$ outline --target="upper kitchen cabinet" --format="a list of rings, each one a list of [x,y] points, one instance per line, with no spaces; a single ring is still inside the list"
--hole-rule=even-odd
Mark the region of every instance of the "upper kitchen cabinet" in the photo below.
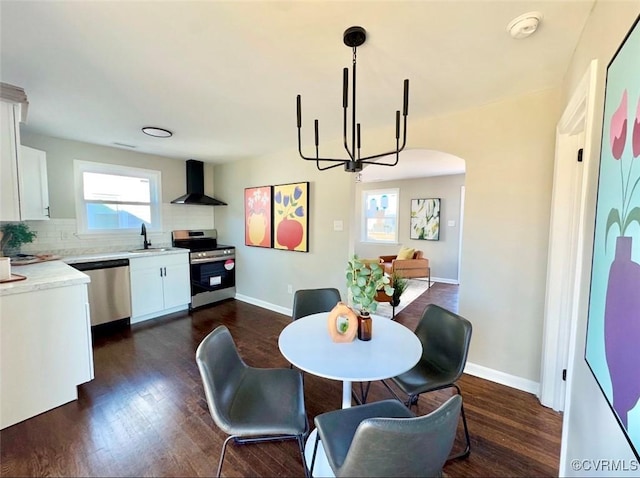
[[[0,189],[0,221],[40,220],[49,219],[49,210],[46,159],[46,153],[32,148],[21,146],[19,123],[25,121],[27,106],[26,96],[23,89],[2,83],[0,90],[0,104],[1,108],[0,119],[0,153],[0,178],[2,179]]]
[[[1,134],[0,141],[1,154],[0,161],[0,221],[15,221],[20,220],[19,193],[18,178],[18,154],[20,142],[19,129],[20,104],[0,101],[1,112],[0,121]]]
[[[19,193],[20,211],[22,220],[48,220],[50,216],[49,211],[49,201],[47,175],[47,171],[46,152],[25,146],[21,146],[19,151],[18,160]]]

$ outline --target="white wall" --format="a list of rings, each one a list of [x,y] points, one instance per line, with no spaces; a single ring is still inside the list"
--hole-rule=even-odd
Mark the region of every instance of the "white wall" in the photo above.
[[[598,96],[591,150],[587,203],[584,254],[581,260],[582,269],[578,324],[573,336],[572,350],[573,354],[570,360],[568,391],[564,420],[560,470],[560,476],[639,476],[640,470],[637,459],[633,453],[584,359],[584,349],[586,334],[596,196],[599,164],[606,67],[640,11],[640,1],[598,1],[587,23],[564,80],[562,95],[564,105],[568,101],[592,59],[598,59]],[[611,464],[601,460],[611,460]]]
[[[354,174],[346,173],[340,168],[324,172],[317,171],[314,163],[304,161],[298,157],[295,149],[268,157],[252,160],[240,160],[215,167],[215,190],[230,205],[216,210],[216,221],[220,242],[236,245],[236,286],[238,295],[256,304],[283,311],[292,307],[293,295],[287,292],[289,284],[292,290],[321,287],[337,287],[345,298],[345,269],[349,254],[349,229],[354,181]],[[244,188],[283,184],[309,180],[309,253],[297,252],[246,246],[244,238]],[[343,221],[344,227],[342,231],[333,231],[334,220]],[[296,141],[293,135],[292,147]]]
[[[533,389],[539,380],[554,145],[554,132],[559,110],[559,90],[551,89],[526,95],[438,118],[415,118],[410,121],[409,147],[445,151],[465,159],[467,168],[465,177],[466,195],[460,298],[460,313],[475,325],[469,361],[488,369],[500,371],[507,379],[521,379]],[[229,207],[216,211],[216,225],[226,241],[238,246],[238,290],[241,294],[281,308],[291,307],[292,296],[286,293],[287,284],[292,284],[294,289],[322,286],[334,286],[344,291],[344,272],[346,261],[358,237],[357,224],[352,212],[356,201],[353,175],[338,169],[317,173],[314,165],[299,159],[292,136],[292,148],[270,157],[229,163],[215,167],[215,190],[229,203]],[[307,180],[311,182],[311,203],[310,254],[296,253],[244,246],[242,197],[244,187],[286,183]],[[367,154],[389,148],[383,141],[389,135],[368,131],[368,137],[382,139],[368,148]],[[344,220],[345,230],[339,233],[332,230],[334,219]]]
[[[130,166],[161,171],[162,178],[162,231],[148,234],[153,245],[166,246],[171,244],[171,231],[177,229],[214,228],[214,214],[217,207],[171,204],[170,201],[186,193],[186,161],[139,153],[125,149],[108,147],[30,133],[22,130],[21,137],[22,144],[45,151],[47,155],[47,171],[51,221],[28,221],[30,227],[38,233],[34,242],[23,246],[21,250],[28,253],[49,252],[61,254],[74,254],[82,252],[117,250],[139,247],[141,243],[140,235],[133,233],[124,233],[104,235],[78,236],[76,224],[74,170],[73,163],[74,159]],[[205,192],[213,196],[213,166],[205,163]]]
[[[398,223],[399,243],[391,245],[385,245],[360,242],[360,233],[356,237],[355,251],[359,257],[366,258],[397,254],[401,245],[424,251],[425,257],[429,259],[432,279],[441,279],[447,282],[458,283],[460,227],[460,210],[461,188],[465,182],[465,174],[459,174],[415,179],[369,183],[357,183],[356,190],[354,216],[360,219],[362,212],[362,192],[366,190],[399,188],[399,202]],[[441,198],[440,227],[440,236],[438,241],[420,240],[410,240],[410,212],[411,200],[420,198]],[[453,227],[448,225],[448,221],[454,221]]]
[[[56,218],[75,218],[75,192],[73,163],[75,159],[89,161],[130,166],[161,171],[162,177],[162,202],[166,203],[186,193],[186,167],[185,160],[164,157],[136,152],[128,149],[109,147],[29,133],[25,130],[21,130],[21,143],[47,152],[47,168],[51,217]],[[213,166],[205,163],[204,174],[206,194],[213,195]],[[210,208],[212,217],[214,208]]]
[[[420,138],[419,146],[448,152],[466,161],[464,228],[462,242],[459,312],[473,323],[474,328],[469,357],[469,362],[527,381],[527,389],[533,391],[539,381],[550,208],[554,147],[554,131],[559,109],[559,90],[552,89],[533,93],[450,115],[422,121],[413,126]]]

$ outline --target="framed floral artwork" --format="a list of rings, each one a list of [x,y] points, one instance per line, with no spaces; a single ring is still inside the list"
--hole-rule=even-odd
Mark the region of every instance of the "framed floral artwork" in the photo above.
[[[245,221],[245,245],[260,247],[271,248],[273,244],[272,225],[272,186],[264,186],[258,187],[246,188],[244,193]]]
[[[308,252],[309,195],[309,182],[304,182],[273,186],[273,217],[274,239],[274,248],[279,249],[303,252]]]
[[[607,67],[604,110],[592,258],[591,280],[585,350],[585,359],[636,457],[640,458],[640,257],[640,15]]]
[[[410,235],[410,239],[423,240],[439,240],[440,218],[440,198],[430,198],[426,199],[411,199]]]

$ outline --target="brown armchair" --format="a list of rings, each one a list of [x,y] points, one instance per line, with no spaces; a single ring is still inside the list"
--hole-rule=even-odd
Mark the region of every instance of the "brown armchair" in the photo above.
[[[397,259],[397,255],[393,255],[379,256],[382,265],[386,273],[390,275],[396,274],[400,277],[407,278],[428,278],[428,282],[429,288],[431,284],[429,260],[424,258],[423,251],[419,250],[416,250],[411,259]]]

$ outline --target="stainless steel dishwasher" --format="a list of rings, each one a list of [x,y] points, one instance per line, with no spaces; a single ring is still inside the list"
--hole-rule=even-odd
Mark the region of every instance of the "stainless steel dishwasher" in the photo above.
[[[87,274],[91,279],[88,288],[91,322],[92,326],[126,318],[130,318],[131,314],[129,259],[114,259],[71,264],[71,266]]]

